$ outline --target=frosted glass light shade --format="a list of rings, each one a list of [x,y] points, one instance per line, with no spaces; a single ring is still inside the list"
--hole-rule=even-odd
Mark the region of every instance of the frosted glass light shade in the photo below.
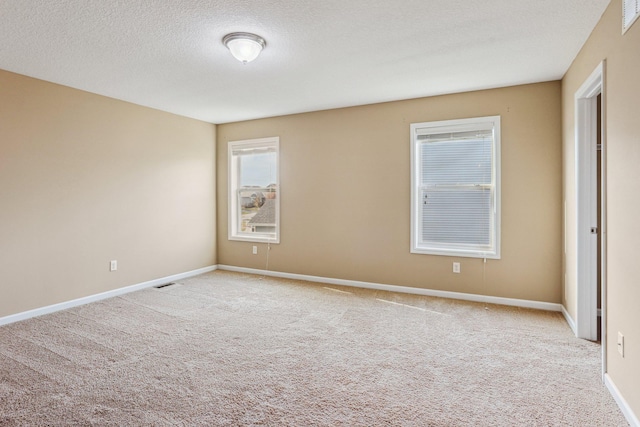
[[[262,50],[267,45],[264,39],[254,34],[248,33],[232,33],[227,35],[223,38],[223,42],[234,57],[245,64],[256,59]]]

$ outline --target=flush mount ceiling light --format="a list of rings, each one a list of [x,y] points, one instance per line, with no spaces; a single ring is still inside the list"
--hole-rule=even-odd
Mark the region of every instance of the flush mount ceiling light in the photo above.
[[[222,39],[223,43],[230,51],[233,56],[240,61],[245,64],[252,61],[257,58],[257,57],[266,45],[266,41],[261,37],[254,34],[242,32],[237,32],[228,34]]]

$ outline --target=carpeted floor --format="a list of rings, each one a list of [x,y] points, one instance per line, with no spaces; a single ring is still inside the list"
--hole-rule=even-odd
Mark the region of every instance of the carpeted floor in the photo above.
[[[0,327],[0,425],[288,426],[624,426],[628,425],[600,379],[600,345],[575,338],[560,314],[434,298],[316,284],[216,271],[160,289],[153,288],[17,323]]]

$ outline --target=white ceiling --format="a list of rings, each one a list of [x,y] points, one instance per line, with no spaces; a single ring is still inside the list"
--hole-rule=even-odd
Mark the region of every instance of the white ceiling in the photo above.
[[[0,0],[0,68],[10,71],[214,123],[223,123],[270,116],[561,79],[611,0],[179,0]],[[221,43],[223,35],[236,31],[254,32],[265,38],[268,45],[258,59],[246,66],[235,60]]]

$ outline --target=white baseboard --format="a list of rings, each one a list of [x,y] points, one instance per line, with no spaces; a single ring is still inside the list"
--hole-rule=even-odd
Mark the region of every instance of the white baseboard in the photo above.
[[[634,413],[615,385],[609,374],[605,374],[605,384],[621,410],[626,419],[629,423],[631,427],[640,427],[640,421]]]
[[[7,316],[0,318],[0,326],[66,309],[109,298],[121,295],[143,289],[202,274],[216,270],[218,266],[210,266],[157,279],[93,295],[43,307]]]
[[[322,283],[387,291],[413,294],[446,298],[486,303],[504,305],[558,312],[562,312],[562,305],[553,303],[479,295],[446,291],[442,291],[410,287],[349,280],[329,278],[256,269],[223,265],[218,265],[218,269],[223,270],[290,279]]]
[[[568,312],[564,306],[560,306],[562,307],[562,314],[563,314],[573,333],[573,334],[577,336],[577,330],[575,322]]]

